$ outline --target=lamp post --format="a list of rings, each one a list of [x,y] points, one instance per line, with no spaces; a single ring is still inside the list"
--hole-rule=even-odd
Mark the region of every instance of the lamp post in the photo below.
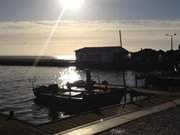
[[[173,34],[166,34],[164,35],[170,37],[171,43],[171,50],[173,50],[173,46],[174,36],[178,35],[175,33]]]

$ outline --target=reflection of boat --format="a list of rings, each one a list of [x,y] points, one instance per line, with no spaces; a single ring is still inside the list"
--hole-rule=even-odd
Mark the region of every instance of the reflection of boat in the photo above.
[[[126,88],[122,87],[112,86],[106,83],[101,84],[97,84],[91,80],[91,76],[89,71],[87,71],[87,81],[78,81],[74,83],[68,83],[66,87],[67,88],[60,88],[55,84],[47,86],[41,86],[33,89],[34,94],[36,98],[37,103],[50,107],[54,109],[68,113],[75,113],[85,111],[94,110],[101,107],[110,105],[115,104],[119,104],[124,96],[126,95]]]

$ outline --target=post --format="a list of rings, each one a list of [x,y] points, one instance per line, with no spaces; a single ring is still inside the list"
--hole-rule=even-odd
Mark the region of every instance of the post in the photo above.
[[[125,88],[126,86],[126,80],[125,71],[123,71],[123,84]]]
[[[91,79],[91,74],[90,70],[86,70],[86,82],[87,84],[90,83]]]
[[[88,91],[92,90],[92,86],[90,85],[92,85],[91,80],[91,71],[90,70],[86,70],[86,79],[87,89]]]
[[[73,97],[72,96],[71,91],[71,86],[69,82],[66,84],[69,91],[69,98]]]
[[[124,97],[125,103],[126,105],[126,101],[127,97],[126,98],[127,94],[127,90],[126,79],[125,71],[123,71],[123,84],[125,89],[125,93]],[[131,95],[130,96],[131,98]]]
[[[135,75],[135,87],[138,88],[138,78],[136,72]]]

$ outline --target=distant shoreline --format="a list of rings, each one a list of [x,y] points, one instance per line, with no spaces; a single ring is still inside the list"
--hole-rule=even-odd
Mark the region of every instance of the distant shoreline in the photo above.
[[[55,57],[47,56],[41,56],[43,57],[35,56],[0,56],[0,65],[15,66],[33,66],[34,62],[38,59],[39,59],[39,62],[34,66],[48,66],[53,67],[57,66],[58,67],[62,67],[75,66],[76,61],[74,60],[70,60],[56,59]]]

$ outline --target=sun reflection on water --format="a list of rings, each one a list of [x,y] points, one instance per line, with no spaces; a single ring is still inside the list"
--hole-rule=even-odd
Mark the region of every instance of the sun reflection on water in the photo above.
[[[73,55],[61,55],[59,56],[55,56],[56,59],[61,60],[76,60],[75,56]]]
[[[59,76],[58,80],[61,86],[65,85],[69,82],[70,83],[72,83],[78,80],[81,80],[81,77],[79,73],[78,72],[75,67],[68,67],[70,68],[66,68],[63,72],[59,72],[60,76]]]

